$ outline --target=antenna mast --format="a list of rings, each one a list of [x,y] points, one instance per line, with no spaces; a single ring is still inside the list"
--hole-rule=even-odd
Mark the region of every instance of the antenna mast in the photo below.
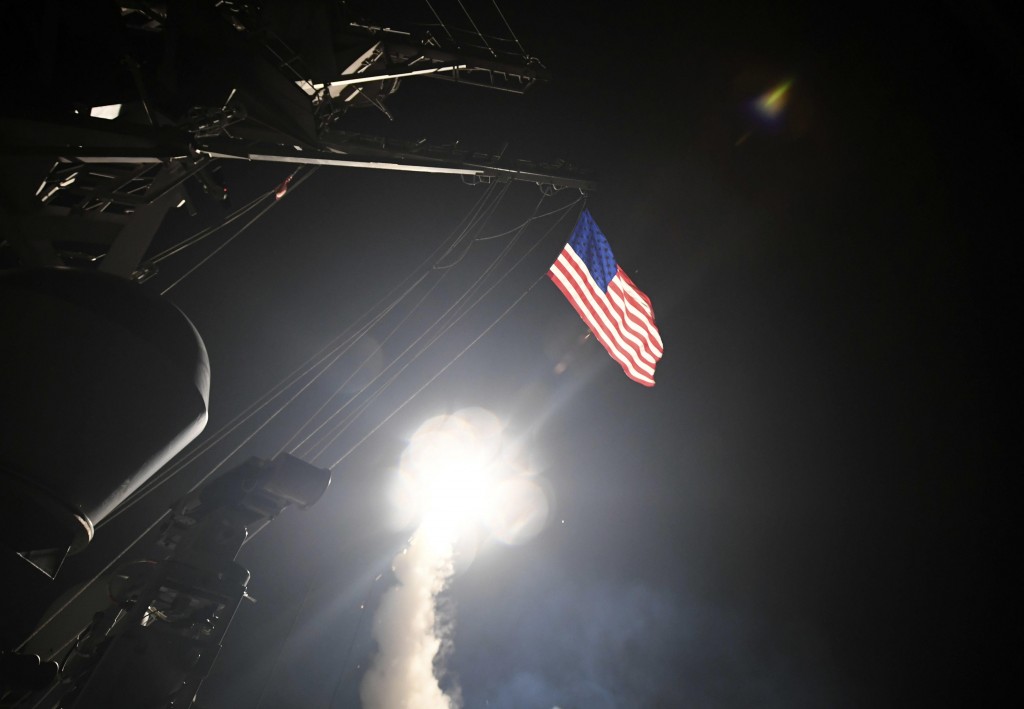
[[[18,184],[0,217],[19,265],[90,265],[125,278],[134,275],[168,209],[190,203],[184,184],[192,180],[217,201],[227,199],[227,188],[218,180],[219,160],[245,160],[461,175],[468,183],[513,180],[587,191],[595,185],[566,161],[536,163],[424,140],[387,138],[344,129],[350,110],[371,109],[392,117],[387,102],[406,80],[442,81],[519,94],[548,78],[547,70],[514,39],[516,51],[506,51],[477,31],[477,40],[441,25],[443,32],[398,30],[353,16],[345,4],[325,0],[297,4],[280,0],[204,2],[121,0],[118,13],[75,11],[78,33],[68,41],[41,18],[35,18],[41,32],[55,35],[58,58],[39,65],[75,67],[64,75],[29,76],[18,89],[32,110],[21,110],[8,104],[0,121],[0,161],[6,184]]]

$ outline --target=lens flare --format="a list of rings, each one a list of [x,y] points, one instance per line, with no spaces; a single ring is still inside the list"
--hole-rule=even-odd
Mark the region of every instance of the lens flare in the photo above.
[[[779,117],[785,108],[789,97],[789,91],[793,83],[793,79],[788,79],[761,95],[755,102],[755,108],[759,114],[765,118],[773,120]]]
[[[491,505],[485,518],[486,527],[494,537],[504,543],[511,545],[522,544],[538,534],[545,525],[548,517],[550,507],[547,493],[537,480],[526,477],[515,477],[500,481],[495,487],[491,499]]]

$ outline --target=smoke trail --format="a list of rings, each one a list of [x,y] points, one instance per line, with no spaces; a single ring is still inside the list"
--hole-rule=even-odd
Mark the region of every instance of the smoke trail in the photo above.
[[[439,681],[451,643],[452,615],[438,608],[439,598],[454,574],[457,549],[460,562],[465,562],[477,529],[485,525],[496,539],[510,543],[521,542],[541,529],[548,512],[547,500],[540,485],[502,459],[501,423],[492,412],[474,408],[428,419],[412,436],[402,458],[392,495],[398,517],[421,520],[407,547],[392,563],[399,584],[385,594],[374,620],[374,634],[379,650],[360,687],[364,709],[459,709],[462,704],[459,687],[442,690]]]
[[[458,709],[461,705],[457,689],[448,695],[442,690],[434,670],[443,646],[451,630],[450,621],[438,616],[437,598],[452,576],[454,568],[454,545],[459,533],[452,525],[426,519],[414,533],[407,548],[394,559],[393,568],[399,584],[385,593],[374,620],[374,636],[380,648],[361,685],[361,696],[364,709]]]

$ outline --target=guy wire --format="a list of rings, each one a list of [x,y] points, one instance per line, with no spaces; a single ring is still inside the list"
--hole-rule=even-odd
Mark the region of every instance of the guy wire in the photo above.
[[[415,347],[435,329],[473,293],[482,281],[500,262],[516,242],[518,235],[504,246],[502,250],[468,289],[445,311],[368,383],[329,417],[328,421],[336,417],[399,362],[407,353]],[[403,372],[462,316],[457,314],[454,321],[445,327],[404,365],[373,394],[360,407],[355,415],[358,416],[374,400]],[[351,423],[354,419],[350,417],[341,422],[327,434],[334,433],[325,445],[330,445]],[[533,209],[535,214],[547,195],[543,195]],[[326,450],[322,447],[314,457],[313,461]],[[308,456],[317,447],[315,443],[307,452]],[[521,231],[531,221],[527,220],[521,228]]]
[[[312,458],[311,462],[314,461],[326,452],[328,446],[333,443],[370,404],[409,366],[435,342],[487,296],[514,270],[539,246],[562,220],[568,212],[564,210],[559,217],[529,248],[525,253],[521,255],[511,267],[505,272],[462,313],[435,335],[432,340],[417,353],[375,393],[366,401],[349,417],[346,420],[343,427],[336,431],[316,455]],[[446,370],[485,334],[497,324],[497,322],[504,318],[514,305],[521,301],[522,299],[536,285],[536,281],[534,284],[530,285],[526,291],[482,333],[448,363],[423,386],[418,389],[413,395],[390,413],[364,437],[345,452],[343,456],[330,467],[333,469],[384,424],[394,416],[428,385],[432,382]],[[571,204],[578,204],[582,198],[579,198]],[[533,211],[536,211],[543,199],[542,198]],[[426,333],[416,340],[418,341],[425,337]],[[432,328],[437,324],[437,320],[431,327]],[[404,356],[404,352],[399,357]],[[543,275],[537,282],[544,277]]]

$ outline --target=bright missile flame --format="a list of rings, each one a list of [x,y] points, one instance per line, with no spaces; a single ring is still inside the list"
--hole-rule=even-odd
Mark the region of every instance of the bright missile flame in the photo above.
[[[460,418],[440,417],[430,421],[417,432],[410,444],[403,464],[411,467],[421,506],[421,512],[425,518],[439,517],[461,523],[477,517],[486,506],[493,481],[492,465],[494,454]]]
[[[431,536],[440,535],[439,544],[453,544],[465,533],[477,527],[487,530],[495,538],[507,544],[519,544],[536,535],[545,525],[549,511],[548,493],[534,474],[516,464],[502,438],[502,425],[494,414],[482,409],[465,409],[454,414],[435,417],[424,423],[413,435],[401,459],[399,475],[391,495],[400,527],[416,523]]]
[[[418,524],[405,550],[394,559],[393,566],[397,584],[386,592],[374,619],[374,633],[379,651],[361,684],[361,695],[365,709],[392,709],[396,707],[416,707],[422,709],[458,709],[458,691],[445,693],[438,678],[444,675],[444,650],[452,641],[453,617],[439,611],[438,598],[448,587],[455,572],[459,543],[474,539],[477,527],[484,527],[496,538],[507,543],[519,543],[538,533],[546,521],[549,510],[547,494],[535,478],[509,461],[510,453],[502,443],[502,425],[495,415],[482,409],[470,409],[430,419],[416,431],[401,459],[399,475],[392,497],[403,524]]]
[[[424,423],[411,438],[401,460],[394,501],[407,521],[418,520],[418,525],[406,548],[395,559],[392,566],[397,583],[385,593],[374,620],[374,633],[379,651],[361,684],[361,696],[365,709],[392,709],[400,707],[423,709],[459,709],[458,692],[445,693],[438,678],[444,674],[442,649],[451,640],[452,618],[438,612],[438,596],[447,588],[454,573],[456,546],[465,529],[474,523],[489,503],[493,463],[500,448],[500,426],[493,414],[483,418],[492,425],[474,426],[466,415],[437,416]]]

